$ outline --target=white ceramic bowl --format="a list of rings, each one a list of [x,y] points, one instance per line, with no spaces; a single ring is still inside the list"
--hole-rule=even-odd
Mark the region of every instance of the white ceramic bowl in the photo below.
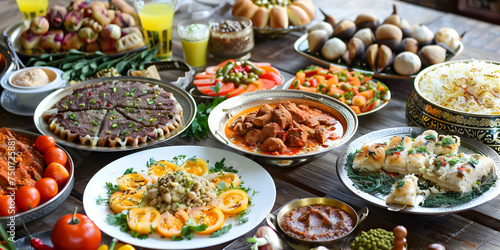
[[[30,109],[34,110],[43,99],[48,95],[55,90],[64,86],[68,82],[62,78],[63,71],[59,69],[52,67],[38,67],[29,67],[14,71],[4,75],[0,81],[1,85],[4,89],[16,94],[18,101],[24,106]],[[45,71],[49,78],[49,83],[41,86],[35,87],[27,87],[19,86],[12,84],[12,80],[19,74],[24,71],[34,69],[39,68]]]

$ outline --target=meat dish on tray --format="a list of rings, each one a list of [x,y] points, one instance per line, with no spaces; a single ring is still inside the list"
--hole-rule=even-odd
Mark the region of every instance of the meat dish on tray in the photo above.
[[[315,108],[311,108],[307,105],[303,104],[298,105],[289,101],[285,101],[274,105],[264,104],[257,107],[250,108],[235,116],[227,123],[225,131],[227,138],[237,145],[251,151],[274,155],[294,155],[316,150],[321,147],[327,147],[328,144],[342,137],[344,130],[341,123],[332,115]]]

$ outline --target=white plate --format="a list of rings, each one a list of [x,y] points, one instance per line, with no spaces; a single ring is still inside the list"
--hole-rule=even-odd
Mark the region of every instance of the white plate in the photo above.
[[[366,201],[383,208],[390,209],[385,202],[386,196],[378,194],[368,193],[358,189],[348,175],[346,167],[347,162],[347,158],[350,153],[354,153],[365,144],[380,142],[388,142],[392,136],[412,136],[421,134],[427,129],[416,127],[400,127],[396,128],[392,128],[376,131],[362,136],[351,142],[343,151],[337,159],[337,173],[344,186],[356,195]],[[408,206],[399,212],[418,214],[438,214],[453,213],[471,209],[487,202],[493,199],[500,194],[500,186],[497,180],[494,186],[490,187],[490,189],[481,195],[465,203],[454,206],[431,207],[413,206]],[[478,141],[467,137],[461,136],[461,145],[458,152],[468,154],[481,154],[490,158],[494,161],[496,166],[493,170],[493,174],[497,175],[500,164],[500,156],[494,150]],[[451,133],[444,131],[436,131],[440,134],[446,135]],[[420,194],[417,199],[417,204],[424,198]]]
[[[271,210],[275,202],[276,190],[273,180],[266,170],[253,161],[235,153],[219,149],[197,146],[173,146],[146,150],[131,154],[114,161],[107,165],[94,175],[85,188],[83,202],[85,212],[103,232],[121,241],[137,246],[155,249],[187,249],[208,247],[229,241],[243,235],[261,223],[266,216]],[[106,216],[112,214],[108,205],[96,205],[96,199],[99,195],[105,197],[106,193],[105,182],[111,182],[116,184],[115,180],[123,174],[126,169],[132,167],[139,172],[147,169],[146,162],[152,157],[157,160],[170,160],[177,155],[185,155],[189,157],[196,156],[207,160],[210,167],[224,158],[226,166],[232,166],[239,171],[238,174],[244,182],[243,186],[249,187],[258,192],[252,198],[253,206],[250,207],[249,220],[243,224],[237,224],[233,218],[226,218],[225,224],[232,224],[232,228],[228,233],[216,238],[211,238],[207,236],[195,235],[191,240],[175,241],[160,237],[156,233],[143,240],[134,238],[130,234],[120,231],[118,226],[109,225],[106,221]]]
[[[33,116],[35,110],[33,108],[33,110],[22,105],[17,98],[17,95],[9,91],[4,89],[0,97],[0,103],[5,110],[9,112],[17,115],[26,116]]]

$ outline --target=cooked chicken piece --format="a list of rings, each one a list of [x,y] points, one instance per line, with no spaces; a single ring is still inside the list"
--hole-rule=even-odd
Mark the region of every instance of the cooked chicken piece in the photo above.
[[[292,121],[292,116],[288,110],[286,110],[284,106],[280,104],[279,104],[273,109],[272,114],[272,121],[277,123],[282,129],[285,129],[288,123]]]
[[[289,102],[291,101],[285,101],[287,102],[282,102],[282,105],[289,111],[292,116],[292,120],[293,120],[299,123],[302,123],[308,119],[310,115],[309,113],[298,108],[297,108],[296,104]]]
[[[261,116],[257,116],[253,121],[252,124],[256,127],[261,128],[263,127],[270,122],[271,122],[272,116],[272,114],[271,113],[267,113]]]
[[[315,127],[321,124],[319,122],[315,117],[311,117],[305,121],[304,124],[305,125],[309,127]]]
[[[289,132],[287,131],[282,130],[277,136],[277,138],[281,139],[284,143],[286,143],[288,136]]]
[[[272,122],[264,126],[261,133],[260,138],[261,141],[265,141],[268,137],[277,137],[277,136],[281,130],[280,126],[276,123]]]
[[[237,123],[233,128],[233,130],[237,132],[238,134],[243,135],[244,135],[249,131],[253,129],[253,124],[248,122],[243,123],[239,122],[241,123]]]
[[[307,144],[308,132],[307,132],[302,129],[300,125],[296,126],[296,124],[294,120],[294,125],[287,131],[289,132],[287,140],[289,145],[289,147],[302,147],[306,145]]]
[[[261,130],[257,129],[254,129],[245,134],[245,142],[250,145],[256,145],[259,141]]]
[[[322,126],[317,126],[315,129],[314,133],[314,137],[322,146],[326,141],[326,131],[324,127]]]
[[[253,120],[257,117],[256,113],[257,115],[257,112],[252,112],[248,114],[247,114],[244,119],[244,123],[245,122],[253,123]]]
[[[260,116],[271,112],[272,111],[272,107],[267,104],[265,104],[261,106],[257,113],[257,116]]]
[[[261,150],[273,152],[277,152],[281,154],[285,152],[287,148],[283,141],[281,139],[272,137],[268,137],[263,143],[259,145],[259,147]]]
[[[304,104],[301,104],[297,106],[298,108],[304,111],[309,112],[310,111],[309,106]]]
[[[244,123],[245,115],[242,115],[236,118],[236,119],[230,126],[231,129],[234,129],[236,125],[240,123]]]

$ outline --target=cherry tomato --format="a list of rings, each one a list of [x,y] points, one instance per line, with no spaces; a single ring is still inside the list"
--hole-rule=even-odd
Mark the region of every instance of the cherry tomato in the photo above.
[[[59,190],[57,182],[52,178],[48,177],[46,177],[39,180],[35,183],[35,187],[37,188],[40,193],[41,200],[45,201],[49,200],[53,197],[56,196]]]
[[[35,147],[40,151],[44,154],[46,150],[52,147],[55,147],[55,139],[51,136],[47,135],[43,135],[38,137],[37,138],[35,141]]]
[[[62,250],[93,250],[99,247],[101,240],[101,233],[98,227],[85,215],[76,213],[76,209],[74,214],[68,214],[60,218],[56,223],[51,234],[51,240],[55,249]]]
[[[15,203],[15,201],[14,197],[6,195],[3,195],[0,199],[0,216],[8,216],[13,215],[19,212],[19,208],[18,207]]]
[[[38,190],[35,187],[31,186],[23,186],[17,190],[15,199],[17,205],[21,210],[26,211],[30,209],[34,208],[39,204],[40,200],[40,194]]]
[[[60,148],[56,147],[49,147],[44,153],[44,159],[47,165],[53,162],[56,162],[64,166],[66,164],[67,160],[67,156],[65,152]]]
[[[68,171],[64,166],[59,163],[53,162],[48,165],[44,172],[44,177],[49,177],[55,180],[57,184],[59,187],[59,189],[63,187],[64,185],[68,180],[70,175]]]

